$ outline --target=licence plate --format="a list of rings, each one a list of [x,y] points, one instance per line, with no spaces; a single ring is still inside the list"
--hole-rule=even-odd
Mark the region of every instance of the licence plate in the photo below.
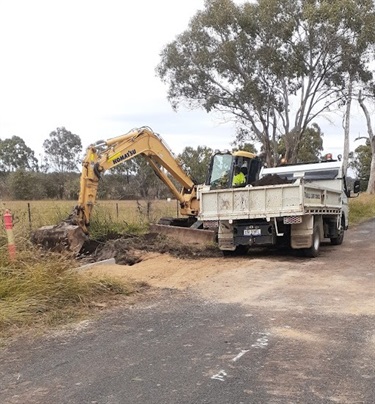
[[[259,228],[257,229],[245,229],[244,231],[244,235],[247,236],[260,236],[261,234],[261,229]]]

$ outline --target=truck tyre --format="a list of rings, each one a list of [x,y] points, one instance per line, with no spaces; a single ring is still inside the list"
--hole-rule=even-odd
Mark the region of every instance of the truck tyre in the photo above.
[[[341,218],[341,225],[338,231],[338,236],[330,239],[332,245],[341,245],[344,239],[345,219],[343,215]]]
[[[307,257],[314,258],[318,256],[319,255],[320,245],[320,233],[319,224],[315,223],[314,225],[312,239],[312,245],[310,248],[306,248],[304,251],[305,256]]]
[[[223,256],[226,257],[237,256],[246,255],[248,252],[248,246],[242,245],[238,245],[234,251],[228,250],[222,250]]]
[[[224,257],[231,257],[236,255],[236,251],[234,250],[235,251],[229,250],[222,250],[222,253]]]

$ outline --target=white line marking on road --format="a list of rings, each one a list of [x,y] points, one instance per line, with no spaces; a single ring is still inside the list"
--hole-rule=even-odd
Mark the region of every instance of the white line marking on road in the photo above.
[[[231,360],[234,362],[235,362],[239,359],[245,354],[250,351],[248,350],[242,350],[236,357]]]
[[[224,377],[228,375],[227,374],[224,370],[220,370],[219,373],[211,377],[211,379],[220,380],[220,381],[224,381]]]
[[[263,337],[258,338],[256,342],[255,343],[251,345],[251,347],[256,348],[263,348],[267,346],[269,341],[268,336],[270,335],[269,333],[265,333],[261,336]]]

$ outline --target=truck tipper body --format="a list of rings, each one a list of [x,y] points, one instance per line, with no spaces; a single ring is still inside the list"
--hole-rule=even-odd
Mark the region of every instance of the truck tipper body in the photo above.
[[[307,256],[314,257],[318,255],[320,243],[324,238],[330,239],[331,243],[337,245],[342,243],[344,232],[348,227],[348,199],[350,192],[348,191],[341,161],[329,161],[316,163],[289,165],[270,168],[262,168],[259,175],[259,180],[240,188],[224,189],[213,189],[209,187],[203,187],[200,191],[200,220],[210,222],[216,221],[218,228],[218,245],[225,255],[247,251],[249,248],[263,246],[281,246],[304,250]]]

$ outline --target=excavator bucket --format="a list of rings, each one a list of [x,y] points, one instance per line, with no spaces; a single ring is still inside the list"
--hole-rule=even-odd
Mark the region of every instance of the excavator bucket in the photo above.
[[[211,244],[215,242],[217,237],[217,231],[216,227],[208,228],[200,221],[192,218],[172,218],[166,217],[159,220],[158,224],[152,224],[150,227],[150,231],[161,234],[174,240],[176,240],[182,243],[193,245],[200,245]]]
[[[158,224],[154,224],[150,226],[150,231],[161,234],[167,237],[185,244],[196,245],[200,245],[211,244],[216,241],[216,231],[212,230],[190,228]]]
[[[33,243],[41,246],[46,249],[56,252],[70,251],[75,254],[78,254],[82,247],[84,242],[88,240],[88,236],[83,231],[80,226],[65,222],[59,224],[54,226],[44,226],[33,232],[31,239]]]

